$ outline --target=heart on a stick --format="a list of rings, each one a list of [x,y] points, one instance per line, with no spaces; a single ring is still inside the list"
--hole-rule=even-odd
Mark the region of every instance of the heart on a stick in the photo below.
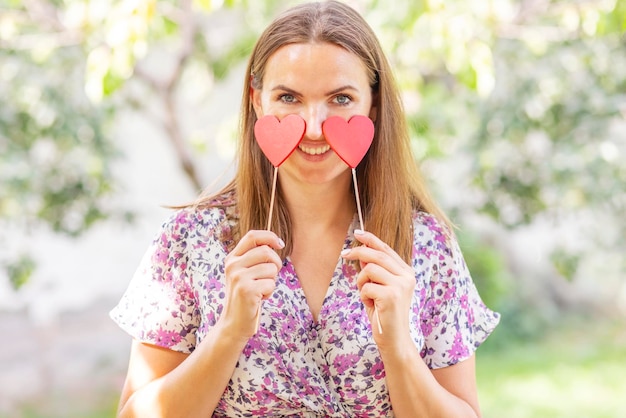
[[[346,164],[352,168],[356,168],[367,152],[372,142],[374,135],[374,124],[370,118],[360,115],[355,115],[349,121],[337,116],[330,117],[323,123],[322,128],[326,140],[335,152]]]
[[[291,154],[300,142],[305,133],[305,121],[298,115],[293,114],[287,116],[280,120],[275,116],[271,115],[264,116],[257,120],[254,129],[255,137],[261,149],[266,156],[275,167],[280,166]]]

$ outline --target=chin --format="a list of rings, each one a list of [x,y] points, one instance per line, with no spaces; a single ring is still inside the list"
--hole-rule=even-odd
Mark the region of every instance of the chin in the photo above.
[[[329,170],[320,171],[316,170],[307,170],[306,172],[300,171],[300,180],[304,183],[315,184],[320,185],[332,183],[345,183],[346,181],[350,181],[351,177],[350,171],[348,167],[344,165],[343,167],[339,167]]]

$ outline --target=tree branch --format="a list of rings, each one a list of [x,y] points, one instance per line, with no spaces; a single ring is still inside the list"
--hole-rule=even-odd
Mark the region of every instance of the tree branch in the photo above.
[[[179,26],[182,32],[180,49],[175,60],[174,71],[164,80],[159,80],[143,70],[140,66],[136,66],[134,73],[140,79],[147,83],[155,92],[163,105],[164,115],[161,124],[165,131],[176,152],[181,167],[198,193],[203,187],[197,173],[196,167],[179,122],[176,101],[176,89],[181,78],[187,62],[194,50],[194,40],[197,33],[197,28],[192,10],[192,0],[184,0],[182,4]]]

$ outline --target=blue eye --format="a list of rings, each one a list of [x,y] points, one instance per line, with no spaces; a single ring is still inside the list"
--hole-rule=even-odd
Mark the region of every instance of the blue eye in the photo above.
[[[289,94],[283,94],[279,96],[279,100],[285,103],[294,103],[296,102],[296,98],[293,95]]]
[[[335,102],[340,105],[344,106],[350,104],[352,100],[352,99],[350,96],[346,95],[339,95],[335,97]]]

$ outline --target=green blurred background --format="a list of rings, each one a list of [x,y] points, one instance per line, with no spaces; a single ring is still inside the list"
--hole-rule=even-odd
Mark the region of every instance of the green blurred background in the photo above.
[[[360,10],[379,36],[401,86],[415,154],[437,198],[455,222],[466,259],[487,305],[502,313],[502,324],[477,354],[479,387],[484,417],[626,417],[626,405],[620,401],[626,391],[626,328],[626,2],[615,0],[396,0],[392,1],[356,0],[347,2]],[[129,340],[108,321],[107,312],[121,295],[141,256],[168,211],[161,206],[189,202],[205,187],[218,188],[232,171],[238,111],[246,59],[257,35],[277,12],[296,2],[225,0],[132,0],[126,1],[0,0],[0,333],[6,337],[0,351],[0,417],[113,417],[127,359]]]

